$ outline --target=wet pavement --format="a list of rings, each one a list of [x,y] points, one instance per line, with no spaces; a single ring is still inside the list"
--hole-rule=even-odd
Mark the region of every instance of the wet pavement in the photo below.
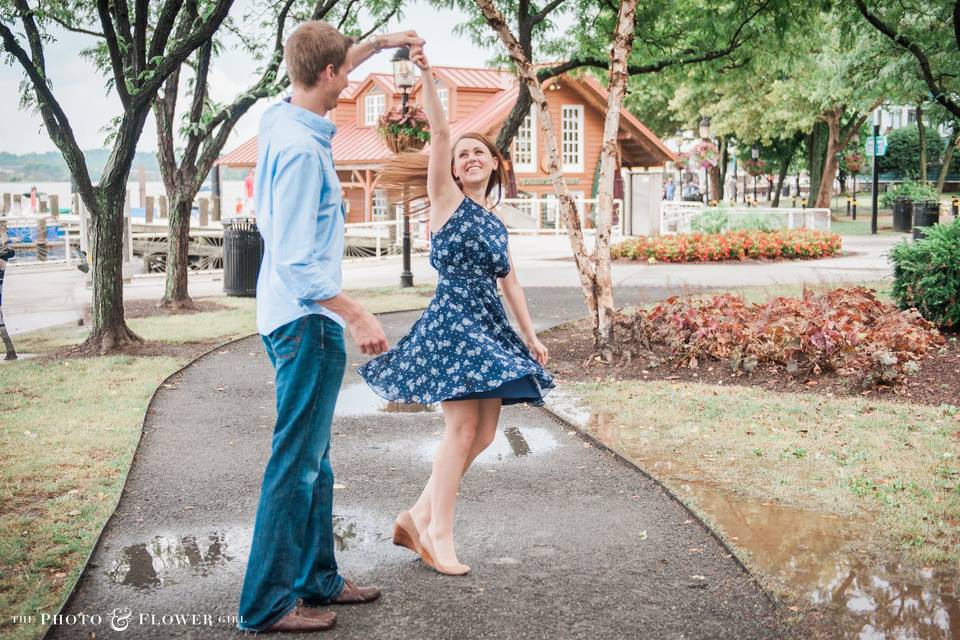
[[[354,369],[367,358],[350,350],[344,398],[335,420],[331,455],[336,474],[334,513],[340,571],[357,582],[380,584],[385,595],[377,604],[337,608],[338,626],[327,638],[664,638],[745,639],[785,637],[770,600],[714,536],[652,480],[587,442],[543,411],[528,407],[505,407],[497,440],[465,477],[457,513],[458,548],[462,560],[475,568],[466,578],[443,577],[422,565],[410,551],[392,545],[389,538],[396,513],[417,499],[442,431],[442,414],[431,406],[419,411],[396,411],[363,392]],[[273,375],[258,336],[230,344],[198,360],[160,390],[150,408],[123,495],[60,622],[47,636],[54,638],[240,637],[233,626],[264,466],[268,456],[274,420]],[[579,290],[527,290],[538,325],[554,324],[583,315]],[[392,344],[421,312],[382,317]],[[624,303],[647,301],[667,291],[620,291]]]
[[[836,632],[832,637],[865,640],[892,638],[946,639],[960,637],[960,601],[957,596],[958,573],[948,567],[914,567],[892,560],[882,564],[866,557],[858,543],[868,523],[823,512],[792,507],[735,494],[722,483],[704,480],[699,469],[679,463],[666,452],[657,452],[643,445],[643,425],[626,425],[609,413],[591,413],[577,407],[574,399],[561,392],[551,398],[550,407],[579,425],[604,444],[631,460],[671,489],[680,499],[696,506],[718,531],[749,557],[749,562],[784,589],[796,595],[800,601],[828,616]]]

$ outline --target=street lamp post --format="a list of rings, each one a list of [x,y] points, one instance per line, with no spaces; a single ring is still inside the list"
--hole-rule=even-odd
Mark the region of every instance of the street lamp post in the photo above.
[[[751,156],[754,162],[755,166],[754,171],[756,171],[756,164],[759,159],[759,155],[760,153],[758,144],[754,143],[751,149]],[[756,207],[757,201],[757,177],[756,173],[753,177],[754,186],[753,191],[754,204]]]
[[[392,59],[395,86],[401,91],[401,112],[406,113],[410,91],[416,83],[415,67],[409,58],[409,49],[401,46],[396,52]],[[404,202],[402,219],[402,270],[400,278],[400,288],[408,288],[414,286],[411,264],[411,253],[412,247],[409,214],[409,204],[406,200],[406,191],[402,195]]]
[[[704,116],[699,123],[699,132],[701,140],[709,142],[710,128],[710,119],[708,116]],[[710,169],[705,167],[705,188],[707,203],[709,203],[711,199],[710,194]]]
[[[872,189],[871,233],[877,235],[878,225],[878,156],[877,156],[881,114],[879,106],[874,112],[873,117],[873,132]]]

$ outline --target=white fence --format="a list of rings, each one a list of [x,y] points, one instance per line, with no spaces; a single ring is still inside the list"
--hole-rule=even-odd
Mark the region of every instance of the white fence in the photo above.
[[[502,200],[498,212],[512,234],[566,233],[566,220],[560,209],[560,201],[556,198],[506,198]],[[575,198],[581,226],[586,236],[595,232],[596,210],[599,200],[593,199]],[[622,231],[623,213],[623,201],[616,198],[613,202],[613,218],[612,237],[619,237]]]
[[[740,207],[708,207],[699,202],[663,201],[661,205],[660,218],[660,234],[665,235],[690,232],[695,220],[706,221],[701,216],[715,215],[714,224],[721,224],[725,218],[728,228],[737,228],[748,219],[752,221],[762,220],[771,228],[791,229],[802,228],[829,231],[831,223],[831,210],[826,208],[762,208]]]

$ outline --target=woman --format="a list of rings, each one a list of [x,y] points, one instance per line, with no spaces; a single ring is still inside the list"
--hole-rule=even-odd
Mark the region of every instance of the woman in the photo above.
[[[411,59],[422,71],[423,99],[431,130],[431,145],[426,168],[426,194],[430,202],[429,219],[432,236],[430,263],[440,273],[434,299],[407,335],[391,350],[359,368],[360,375],[381,397],[400,402],[441,403],[445,425],[444,435],[429,478],[416,504],[396,518],[393,542],[416,551],[426,564],[447,575],[464,575],[471,569],[458,561],[453,534],[454,509],[461,478],[475,458],[493,441],[502,405],[524,402],[542,406],[542,395],[554,386],[553,378],[543,369],[549,355],[535,334],[521,286],[512,267],[505,225],[484,206],[491,194],[505,183],[504,160],[492,143],[481,134],[467,133],[450,145],[450,133],[428,62],[421,48],[411,49]],[[402,154],[386,167],[380,178],[385,187],[415,189],[423,184],[424,154]],[[496,290],[497,280],[522,332],[522,338],[511,328]]]

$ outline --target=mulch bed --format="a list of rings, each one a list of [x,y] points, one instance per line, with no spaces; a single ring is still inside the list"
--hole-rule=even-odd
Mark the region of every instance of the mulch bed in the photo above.
[[[160,308],[158,300],[152,299],[144,300],[124,300],[124,311],[126,319],[173,315],[184,315],[205,312],[228,310],[233,308],[208,299],[192,300],[197,309],[172,309]],[[84,321],[88,324],[92,321],[91,310],[89,305],[85,311]]]
[[[652,351],[629,364],[615,363],[607,364],[594,358],[592,325],[588,319],[566,324],[544,333],[539,337],[551,354],[548,369],[563,381],[593,381],[611,378],[622,380],[662,380],[756,387],[775,391],[811,393],[827,396],[857,396],[937,406],[944,403],[960,407],[960,336],[945,333],[946,343],[941,354],[934,352],[919,362],[920,371],[909,376],[905,382],[894,387],[880,386],[864,390],[849,378],[830,373],[817,376],[787,374],[783,367],[758,366],[752,374],[734,373],[726,362],[703,359],[696,369],[674,366],[669,348],[654,344]]]

